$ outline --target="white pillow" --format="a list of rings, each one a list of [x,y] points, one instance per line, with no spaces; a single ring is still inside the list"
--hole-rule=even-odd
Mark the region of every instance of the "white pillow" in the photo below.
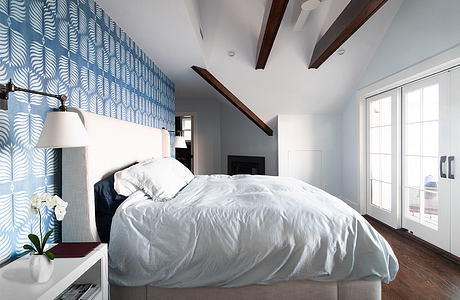
[[[136,191],[141,189],[154,200],[165,201],[172,198],[195,177],[185,166],[175,159],[169,157],[167,158],[154,158],[115,173],[114,187],[117,193],[125,196],[129,196]]]

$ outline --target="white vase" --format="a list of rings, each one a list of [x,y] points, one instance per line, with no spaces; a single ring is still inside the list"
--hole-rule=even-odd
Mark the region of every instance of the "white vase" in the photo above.
[[[50,260],[46,255],[42,254],[43,255],[37,254],[30,255],[29,267],[31,276],[33,281],[39,283],[43,283],[49,280],[52,274],[54,267],[54,260]]]

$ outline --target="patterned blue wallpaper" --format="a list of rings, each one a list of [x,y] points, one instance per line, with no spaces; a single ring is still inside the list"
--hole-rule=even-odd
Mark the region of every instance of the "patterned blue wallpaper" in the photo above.
[[[174,130],[174,85],[142,50],[114,22],[93,0],[0,0],[0,83],[6,83],[10,77],[17,86],[57,94],[66,94],[69,98],[67,104],[88,111],[154,127]],[[57,99],[18,92],[10,94],[9,111],[0,111],[0,260],[11,258],[22,252],[22,245],[28,242],[26,234],[39,232],[38,218],[29,215],[29,196],[36,191],[46,191],[59,195],[61,191],[60,150],[34,148],[39,137],[47,112],[60,106]],[[44,230],[55,228],[56,232],[51,241],[60,240],[60,227],[51,212],[45,209]]]

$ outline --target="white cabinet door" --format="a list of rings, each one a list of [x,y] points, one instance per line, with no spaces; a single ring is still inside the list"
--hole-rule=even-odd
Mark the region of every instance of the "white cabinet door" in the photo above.
[[[450,120],[451,115],[450,102],[450,75],[448,71],[438,75],[404,86],[402,90],[402,174],[402,197],[403,201],[402,212],[403,226],[415,235],[445,250],[450,251],[451,211],[450,212],[451,193],[450,189],[451,181],[448,175],[448,162],[451,155],[450,146],[451,141]]]
[[[322,175],[322,151],[314,150],[289,150],[288,153],[288,172],[287,176],[299,179],[303,181],[319,188],[323,188]]]
[[[451,123],[451,148],[450,155],[455,158],[451,165],[452,169],[451,174],[454,178],[450,180],[451,186],[451,252],[455,255],[460,257],[460,181],[458,177],[460,174],[459,163],[458,159],[460,159],[460,69],[451,70],[451,99],[450,103]]]

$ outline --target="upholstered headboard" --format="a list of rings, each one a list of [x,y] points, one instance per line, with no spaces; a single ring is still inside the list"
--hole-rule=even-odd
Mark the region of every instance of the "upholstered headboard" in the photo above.
[[[74,108],[68,110],[78,113],[89,135],[90,144],[86,147],[62,149],[62,196],[69,204],[62,226],[62,241],[98,241],[99,237],[97,231],[95,217],[94,192],[94,184],[108,175],[135,162],[141,161],[153,157],[170,157],[170,139],[167,131],[90,113]]]

